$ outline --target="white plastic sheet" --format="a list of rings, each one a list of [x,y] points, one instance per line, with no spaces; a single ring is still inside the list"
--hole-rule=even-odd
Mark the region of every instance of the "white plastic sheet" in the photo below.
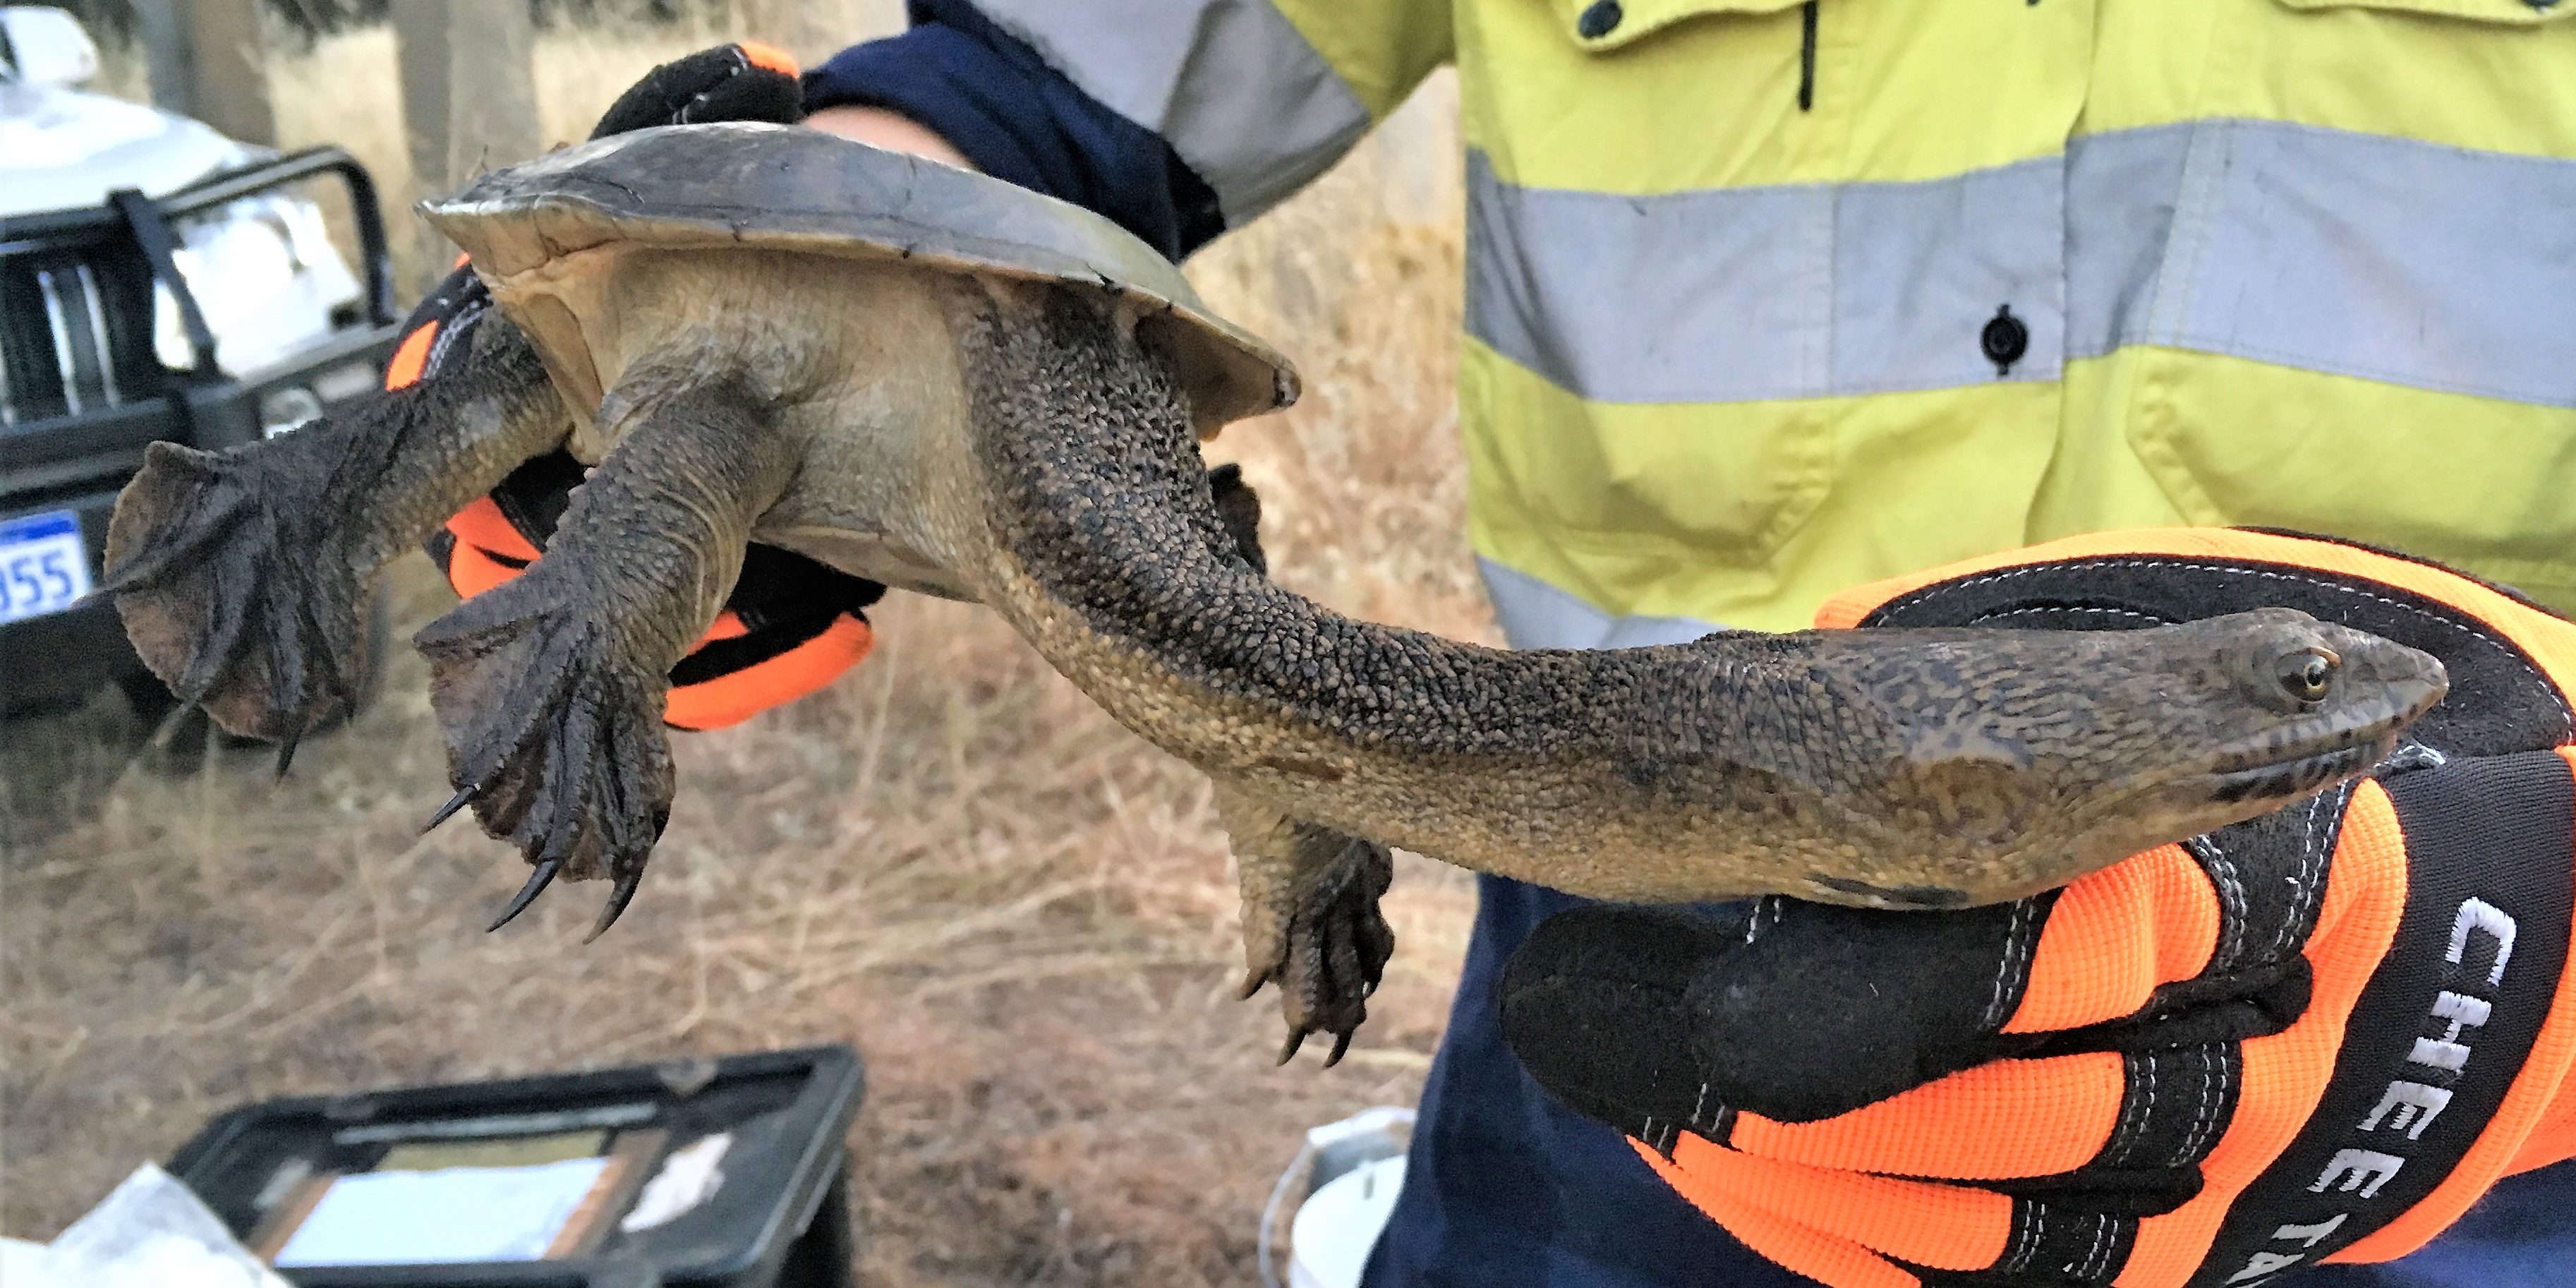
[[[0,1239],[0,1282],[11,1288],[292,1288],[239,1244],[221,1220],[181,1183],[156,1166],[146,1163],[48,1246]]]

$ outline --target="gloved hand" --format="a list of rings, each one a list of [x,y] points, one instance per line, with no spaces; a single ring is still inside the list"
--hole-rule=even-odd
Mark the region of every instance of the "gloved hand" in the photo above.
[[[1507,967],[1500,998],[1505,1036],[1536,1079],[1570,1105],[1631,1135],[1649,1164],[1694,1204],[1764,1256],[1836,1288],[1989,1285],[2245,1286],[2315,1262],[2392,1260],[2431,1240],[2501,1177],[2576,1155],[2576,979],[2566,970],[2576,866],[2570,680],[2576,680],[2576,624],[2447,570],[2347,545],[2262,533],[2200,530],[2094,536],[1866,589],[1829,605],[1820,625],[2119,627],[2282,604],[2430,651],[2449,668],[2451,693],[2374,777],[2258,820],[2139,855],[2067,887],[2012,904],[1946,913],[1873,912],[1768,898],[1731,920],[1631,907],[1580,907],[1541,924]]]
[[[664,719],[682,729],[719,728],[814,691],[863,659],[873,643],[864,609],[884,594],[881,584],[842,574],[799,554],[754,543],[722,613],[696,648],[673,669]],[[767,46],[745,42],[709,48],[655,68],[619,97],[590,136],[596,138],[650,126],[721,121],[797,122],[802,116],[800,81],[793,59]],[[450,520],[428,548],[460,595],[471,596],[518,575],[541,554],[584,470],[568,453],[558,451],[527,462],[490,494]],[[387,372],[388,389],[437,378],[444,364],[492,306],[489,292],[462,259],[413,313]]]

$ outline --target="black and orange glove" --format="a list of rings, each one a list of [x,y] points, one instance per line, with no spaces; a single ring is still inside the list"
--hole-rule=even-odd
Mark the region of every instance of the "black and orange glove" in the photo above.
[[[750,547],[741,575],[711,630],[672,671],[664,720],[681,729],[719,728],[820,689],[863,658],[873,643],[864,610],[884,593],[880,584],[840,573],[798,554],[756,544]],[[802,118],[801,88],[794,60],[770,47],[744,42],[707,49],[655,68],[618,98],[593,130],[593,139],[650,126],[722,121],[793,123]],[[558,451],[527,462],[493,492],[453,517],[428,545],[459,595],[471,597],[519,574],[540,555],[584,471],[569,454]],[[388,389],[437,378],[451,352],[492,307],[489,292],[462,259],[410,317],[387,371]]]
[[[1582,907],[1543,922],[1507,967],[1500,1001],[1506,1038],[1538,1081],[1577,1110],[1622,1129],[1669,1184],[1754,1250],[1834,1288],[2117,1284],[2121,1288],[2242,1288],[2318,1262],[2390,1261],[2432,1240],[2502,1177],[2576,1156],[2576,979],[2567,968],[2576,879],[2575,625],[2495,588],[2423,563],[2338,543],[2256,532],[2192,530],[2086,537],[1865,589],[1826,607],[1820,625],[2117,628],[2285,605],[2432,652],[2449,668],[2451,694],[2372,777],[2258,820],[2141,854],[2062,889],[2008,905],[1941,913],[1875,912],[1764,898],[1732,921],[1643,908]]]

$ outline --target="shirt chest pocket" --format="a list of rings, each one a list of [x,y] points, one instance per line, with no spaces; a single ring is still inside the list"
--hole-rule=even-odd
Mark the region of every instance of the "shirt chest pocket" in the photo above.
[[[1679,23],[1702,18],[1767,14],[1802,8],[1805,0],[1545,0],[1556,16],[1557,24],[1583,48],[1596,51],[1620,50]]]

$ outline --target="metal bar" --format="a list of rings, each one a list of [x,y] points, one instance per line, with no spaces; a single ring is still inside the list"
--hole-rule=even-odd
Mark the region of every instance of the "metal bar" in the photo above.
[[[192,290],[175,263],[175,245],[163,211],[135,188],[112,191],[108,201],[125,222],[155,278],[171,292],[193,352],[193,374],[201,380],[216,378],[220,372],[216,357],[216,343]],[[184,410],[184,398],[177,382],[170,389],[174,405]]]
[[[396,321],[392,273],[380,199],[370,174],[340,147],[322,146],[298,151],[273,161],[225,172],[162,198],[156,203],[165,218],[181,218],[275,187],[328,172],[339,174],[347,187],[358,234],[371,316],[380,325]],[[122,236],[126,221],[119,211],[103,206],[0,218],[0,255],[62,248],[68,239],[103,241]]]
[[[380,325],[397,321],[387,236],[379,196],[368,171],[339,147],[323,146],[298,151],[269,163],[220,175],[166,196],[158,203],[166,217],[181,218],[275,187],[328,172],[340,176],[347,190],[359,239],[371,319]],[[0,233],[16,231],[0,224]]]

